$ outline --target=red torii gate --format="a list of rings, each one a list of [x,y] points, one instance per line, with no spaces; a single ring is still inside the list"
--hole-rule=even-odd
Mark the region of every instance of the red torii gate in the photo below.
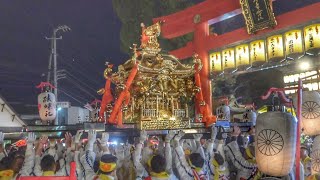
[[[212,108],[212,104],[211,85],[209,77],[210,74],[209,69],[208,51],[217,48],[233,43],[249,39],[261,34],[270,32],[307,22],[313,19],[320,17],[320,2],[280,15],[276,17],[278,24],[274,29],[267,29],[260,31],[254,35],[248,35],[245,28],[241,28],[225,34],[217,36],[211,35],[209,33],[209,23],[212,24],[220,21],[219,17],[228,13],[241,12],[239,0],[207,0],[184,10],[170,15],[156,18],[153,19],[154,22],[165,21],[161,28],[162,36],[169,39],[184,35],[191,32],[194,32],[194,38],[192,42],[188,42],[186,46],[170,52],[173,55],[180,59],[184,59],[190,57],[195,53],[197,53],[201,59],[203,64],[203,68],[200,73],[201,77],[201,82],[204,99],[208,105]]]

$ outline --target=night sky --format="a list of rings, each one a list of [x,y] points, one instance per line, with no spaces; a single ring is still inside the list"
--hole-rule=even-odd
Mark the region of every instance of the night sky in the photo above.
[[[119,33],[121,25],[119,20],[113,11],[111,0],[94,0],[90,1],[86,0],[29,0],[25,1],[13,0],[0,0],[0,94],[9,102],[14,105],[20,102],[27,104],[36,104],[38,91],[35,87],[39,83],[46,80],[50,50],[50,42],[44,38],[52,36],[52,29],[60,25],[68,25],[72,30],[71,32],[61,33],[63,40],[58,40],[58,68],[68,70],[68,78],[58,81],[62,91],[58,93],[62,102],[68,100],[75,105],[81,105],[92,100],[97,97],[96,90],[104,86],[104,79],[102,75],[107,60],[117,64],[124,62],[128,57],[120,51],[120,37]]]

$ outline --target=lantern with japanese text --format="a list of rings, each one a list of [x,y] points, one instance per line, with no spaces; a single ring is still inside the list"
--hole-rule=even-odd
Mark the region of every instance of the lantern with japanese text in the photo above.
[[[256,128],[256,139],[255,143],[256,151],[256,160],[259,170],[263,173],[273,176],[285,176],[289,174],[293,167],[295,158],[296,148],[295,149],[297,134],[296,136],[297,124],[297,120],[292,114],[278,111],[270,111],[265,113],[261,114],[257,117]]]
[[[218,120],[225,120],[230,121],[230,110],[229,106],[222,104],[224,105],[219,106],[216,110],[216,115]]]
[[[237,69],[241,70],[245,70],[249,68],[251,66],[250,61],[249,47],[248,44],[246,44],[242,45],[236,46],[236,54],[235,52],[236,59],[236,63]]]
[[[222,72],[223,71],[222,67],[221,54],[220,52],[213,52],[215,53],[211,53],[210,56],[211,69],[211,73],[216,74],[218,74]]]
[[[302,39],[302,31],[300,30],[292,30],[290,31],[285,33],[285,44],[286,49],[285,53],[287,58],[291,59],[295,59],[301,57],[304,53],[304,49]]]
[[[236,69],[235,59],[234,50],[233,48],[228,48],[230,49],[226,49],[222,51],[222,62],[223,68],[225,73],[230,73],[235,71]]]
[[[56,101],[55,96],[53,93],[49,92],[43,92],[38,95],[38,105],[39,113],[41,120],[46,121],[51,121],[55,119],[56,117]]]
[[[315,24],[308,26],[304,28],[304,41],[305,49],[306,53],[313,55],[319,54],[320,52],[320,24]]]
[[[261,65],[265,64],[266,60],[265,43],[265,41],[263,40],[258,40],[250,43],[250,57],[251,63],[253,67],[261,66]]]
[[[311,136],[320,134],[320,96],[318,92],[316,91],[303,91],[302,96],[302,113],[301,111],[302,119],[302,127],[304,134]],[[293,100],[296,108],[297,106],[297,99],[295,96]]]
[[[315,149],[320,149],[320,135],[318,135],[313,139],[312,148]]]
[[[253,126],[257,125],[256,124],[257,114],[251,110],[247,110],[244,114],[243,112],[243,117],[242,122],[248,122],[252,123]]]
[[[268,61],[271,62],[280,62],[285,59],[284,49],[283,40],[283,36],[281,35],[275,35],[267,38]]]

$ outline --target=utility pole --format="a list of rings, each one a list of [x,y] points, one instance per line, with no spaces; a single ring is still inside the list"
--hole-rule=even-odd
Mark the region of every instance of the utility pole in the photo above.
[[[61,36],[57,38],[57,35],[58,31],[62,30],[63,32],[67,32],[71,30],[72,29],[65,25],[61,25],[63,26],[58,26],[57,28],[53,29],[53,34],[51,38],[46,38],[47,40],[51,40],[52,42],[51,50],[51,54],[53,55],[53,85],[55,86],[54,91],[55,96],[56,98],[56,102],[58,102],[58,86],[57,69],[57,41],[55,40],[61,40],[62,38],[62,36]],[[54,120],[54,125],[59,125],[58,122],[58,115],[59,113],[57,111],[55,121]],[[51,69],[51,60],[50,58],[49,61],[49,72]],[[50,82],[50,77],[48,77],[48,78]],[[50,75],[48,71],[48,76]],[[51,58],[52,56],[50,57]]]

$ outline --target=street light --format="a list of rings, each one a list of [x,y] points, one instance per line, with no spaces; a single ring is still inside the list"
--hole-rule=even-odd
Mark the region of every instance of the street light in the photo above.
[[[56,33],[60,30],[63,30],[61,31],[66,32],[71,31],[71,28],[66,25],[60,25],[62,26],[58,26],[58,27],[54,29],[54,33]]]

